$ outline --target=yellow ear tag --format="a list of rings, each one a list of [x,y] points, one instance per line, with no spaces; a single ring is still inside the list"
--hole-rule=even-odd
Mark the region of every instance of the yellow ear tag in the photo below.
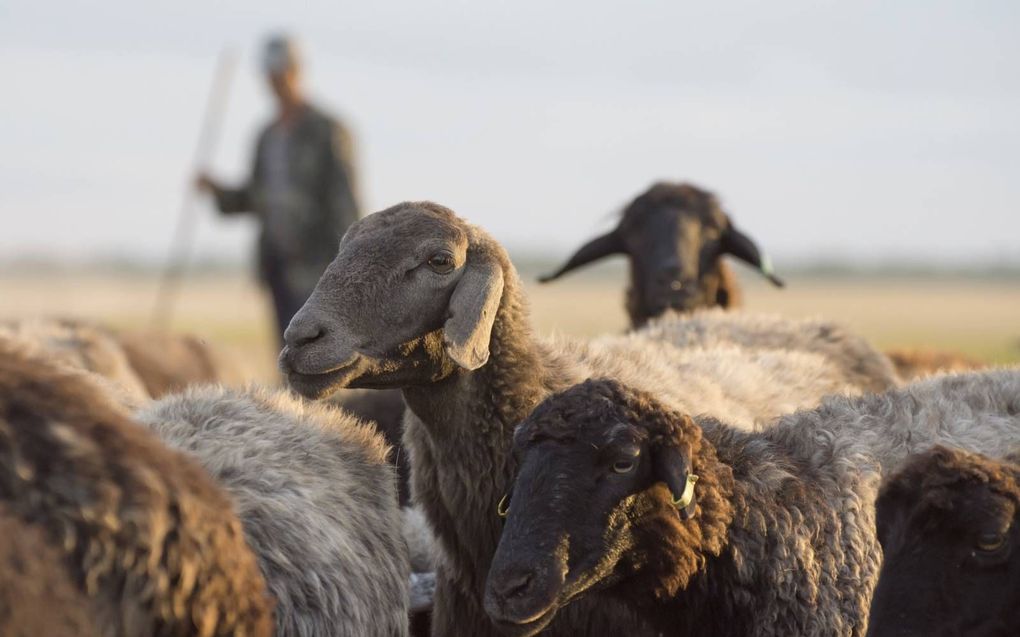
[[[685,489],[679,499],[673,500],[672,504],[679,509],[685,509],[693,502],[695,485],[700,478],[694,474],[688,474],[686,481]]]

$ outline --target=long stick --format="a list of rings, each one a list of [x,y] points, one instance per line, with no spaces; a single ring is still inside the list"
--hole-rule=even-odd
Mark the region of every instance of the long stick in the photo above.
[[[182,275],[187,268],[193,247],[199,208],[197,193],[193,183],[194,176],[208,165],[217,144],[229,92],[229,86],[236,64],[236,55],[233,50],[224,50],[219,55],[215,74],[206,102],[202,124],[179,210],[176,226],[171,243],[167,264],[161,276],[151,322],[152,329],[165,330],[170,326]]]

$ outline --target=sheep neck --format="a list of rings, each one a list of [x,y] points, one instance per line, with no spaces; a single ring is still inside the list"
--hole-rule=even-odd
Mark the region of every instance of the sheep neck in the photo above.
[[[501,523],[496,513],[496,504],[509,487],[515,466],[510,451],[513,429],[549,392],[551,374],[544,354],[534,343],[519,283],[512,269],[507,269],[506,283],[490,338],[490,358],[486,365],[475,371],[461,370],[438,382],[423,386],[403,388],[405,400],[423,427],[420,433],[415,422],[408,437],[413,447],[421,447],[430,456],[430,462],[414,465],[416,490],[428,493],[421,498],[456,571],[471,578],[470,589],[481,590],[501,533]]]
[[[818,484],[820,477],[806,472],[802,462],[784,446],[761,434],[740,432],[711,421],[702,428],[705,434],[695,470],[703,478],[698,484],[699,501],[698,530],[690,535],[699,541],[690,545],[689,538],[649,537],[656,552],[670,550],[669,559],[657,563],[697,565],[685,571],[667,570],[638,573],[646,585],[621,588],[620,593],[650,618],[653,623],[673,635],[732,634],[778,635],[816,633],[818,626],[834,626],[844,621],[858,626],[866,613],[875,566],[867,555],[878,548],[871,542],[856,548],[859,554],[844,556],[853,563],[865,566],[860,574],[841,571],[838,563],[823,566],[831,571],[822,579],[815,572],[824,561],[819,561],[843,535],[847,522],[832,514],[832,508]],[[811,589],[827,604],[820,608],[817,625],[810,618],[791,611],[791,600]],[[705,477],[714,475],[720,485],[710,503]],[[761,617],[781,616],[774,626],[760,626]],[[755,597],[740,593],[749,590],[769,592]],[[835,612],[848,614],[845,618],[821,617]],[[830,578],[833,586],[819,585]]]

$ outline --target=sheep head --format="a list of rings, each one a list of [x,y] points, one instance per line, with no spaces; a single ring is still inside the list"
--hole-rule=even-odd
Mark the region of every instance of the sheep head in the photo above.
[[[876,505],[878,535],[885,556],[871,609],[869,636],[902,635],[966,635],[983,636],[1017,634],[1020,629],[1020,465],[994,461],[980,455],[939,447],[915,457],[883,486]]]
[[[308,397],[319,398],[340,387],[397,387],[435,382],[459,369],[474,370],[488,362],[489,338],[502,295],[506,255],[492,239],[445,208],[429,202],[404,203],[369,216],[353,224],[340,242],[339,252],[300,311],[295,315],[284,335],[285,344],[279,363],[293,389]]]
[[[582,246],[558,271],[541,278],[543,282],[551,281],[575,269],[614,254],[626,255],[630,260],[631,286],[628,292],[627,308],[635,327],[669,310],[684,312],[715,306],[729,307],[737,304],[738,291],[731,273],[725,271],[722,257],[728,253],[756,268],[777,287],[784,283],[772,273],[771,267],[752,239],[737,229],[723,211],[713,194],[687,184],[657,183],[627,206],[617,227]]]
[[[647,395],[609,380],[590,380],[546,399],[516,430],[513,444],[520,465],[513,489],[500,509],[507,519],[486,583],[485,609],[500,630],[509,635],[532,635],[543,629],[561,608],[590,590],[611,589],[614,594],[664,597],[676,594],[704,564],[705,554],[718,554],[733,511],[725,497],[732,487],[732,472],[717,462],[710,446],[702,443],[701,431],[688,416],[666,408]]]

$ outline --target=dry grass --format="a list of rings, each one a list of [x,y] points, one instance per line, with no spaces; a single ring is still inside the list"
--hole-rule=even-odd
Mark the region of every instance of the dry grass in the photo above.
[[[910,280],[794,279],[781,291],[752,282],[745,287],[747,308],[793,316],[819,315],[847,323],[882,347],[923,347],[955,350],[991,362],[1020,362],[1020,286],[1009,282],[978,282],[970,280]],[[154,278],[87,274],[75,275],[0,276],[0,317],[71,316],[93,319],[124,328],[149,327],[156,287]],[[258,288],[243,274],[195,277],[183,283],[172,328],[192,332],[230,349],[247,361],[254,375],[264,380],[273,378],[275,350],[267,306]],[[589,335],[626,329],[622,277],[609,276],[598,279],[565,280],[548,286],[527,283],[534,319],[538,331]]]

